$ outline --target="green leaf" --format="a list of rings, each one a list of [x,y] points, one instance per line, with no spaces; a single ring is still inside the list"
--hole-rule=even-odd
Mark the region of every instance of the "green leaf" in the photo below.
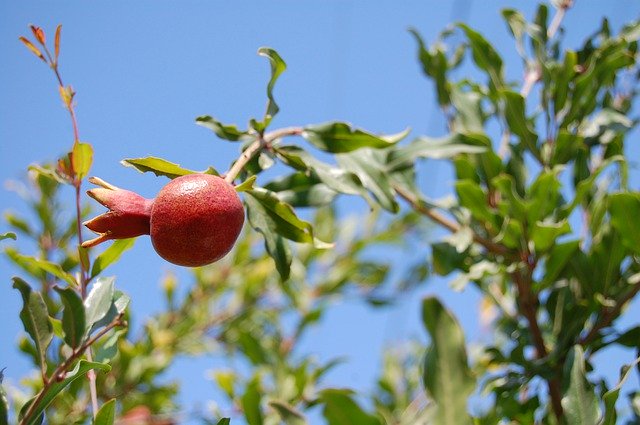
[[[203,171],[195,171],[183,168],[179,165],[157,157],[146,157],[142,158],[129,158],[121,161],[122,165],[133,168],[142,173],[148,172],[152,172],[157,176],[164,176],[173,179],[185,175],[200,173],[216,175],[219,175],[217,171],[211,167]]]
[[[112,304],[114,293],[114,286],[115,278],[112,277],[108,278],[98,278],[93,284],[92,288],[84,302],[86,314],[86,329],[89,330],[97,323],[107,315]]]
[[[48,312],[47,307],[40,293],[32,290],[28,284],[23,280],[17,277],[13,277],[13,288],[20,290],[23,301],[23,306],[19,316],[23,324],[25,330],[34,341],[38,355],[41,368],[46,368],[46,355],[47,349],[53,338],[53,329]]]
[[[217,423],[217,425],[230,425],[230,418],[221,418]]]
[[[93,370],[97,370],[107,372],[111,369],[109,365],[97,363],[88,362],[84,360],[80,360],[70,372],[66,374],[62,380],[54,380],[36,406],[25,425],[33,425],[37,424],[40,417],[48,405],[52,402],[55,397],[74,381],[85,376],[88,371]],[[20,413],[19,418],[22,419],[31,405],[35,401],[35,397],[25,404]]]
[[[309,172],[316,177],[329,188],[340,193],[362,196],[366,198],[367,192],[357,175],[350,171],[327,164],[315,158],[301,148],[296,146],[287,145],[274,148],[276,153],[284,163],[300,171]]]
[[[212,130],[219,138],[230,141],[244,141],[250,138],[249,133],[246,131],[239,130],[236,125],[226,125],[221,123],[211,116],[205,115],[196,118],[196,124]]]
[[[386,158],[383,153],[369,149],[364,149],[357,152],[336,155],[337,162],[342,168],[354,173],[358,176],[364,187],[372,193],[378,203],[385,209],[396,214],[399,210],[399,206],[395,198],[395,193],[392,188],[389,179],[389,174],[386,170],[387,168],[384,162]]]
[[[282,401],[277,400],[273,400],[268,403],[270,407],[277,411],[281,418],[284,424],[289,425],[303,425],[307,424],[307,421],[303,414],[298,411],[293,407],[287,403]]]
[[[275,84],[279,77],[286,68],[286,64],[277,52],[271,48],[266,47],[262,47],[258,50],[258,54],[269,59],[271,66],[271,77],[267,86],[267,94],[268,100],[265,115],[262,122],[257,122],[252,119],[252,125],[257,132],[262,133],[266,127],[268,127],[272,119],[278,112],[279,108],[273,96],[273,91]]]
[[[7,249],[5,252],[10,259],[19,266],[37,278],[39,273],[48,273],[64,281],[72,286],[77,287],[77,283],[74,277],[69,273],[65,272],[59,264],[20,254],[16,251],[12,249]]]
[[[257,178],[257,175],[253,175],[243,182],[235,187],[236,192],[243,192],[254,189],[254,184]]]
[[[531,127],[526,117],[525,110],[525,103],[522,95],[513,91],[504,89],[501,93],[505,100],[505,118],[511,132],[519,137],[521,141],[537,159],[541,161],[541,155],[537,145],[537,136]]]
[[[481,153],[487,151],[487,147],[468,144],[469,138],[460,134],[453,134],[442,138],[438,138],[420,137],[403,147],[391,151],[389,155],[389,162],[388,166],[390,170],[395,170],[408,167],[413,165],[416,157],[434,159],[449,159],[464,153],[471,154]]]
[[[442,276],[445,276],[456,270],[465,270],[464,261],[468,256],[468,255],[459,252],[450,243],[442,242],[432,244],[432,265],[434,272]]]
[[[568,425],[598,425],[601,412],[598,399],[593,387],[587,379],[585,370],[585,366],[583,350],[580,345],[575,345],[571,351],[569,357],[567,364],[569,376],[569,386],[566,393],[562,399],[562,405]]]
[[[640,357],[638,357],[632,364],[621,367],[619,383],[616,386],[605,393],[602,398],[604,403],[605,411],[604,418],[600,425],[615,425],[617,422],[617,411],[615,406],[621,389],[625,382],[635,369],[640,363]]]
[[[567,220],[563,220],[559,222],[550,221],[536,221],[530,230],[530,238],[533,242],[535,247],[536,253],[542,253],[555,246],[556,239],[560,236],[570,233],[571,229]]]
[[[495,218],[494,214],[490,209],[488,205],[488,195],[479,185],[471,180],[466,179],[464,180],[458,180],[455,184],[455,188],[461,205],[469,210],[474,218],[482,223],[494,224]]]
[[[579,241],[571,241],[567,242],[556,244],[551,248],[545,261],[545,272],[541,283],[541,287],[544,288],[554,283],[562,274],[575,252],[579,249],[580,243]]]
[[[609,212],[611,216],[611,223],[614,228],[619,234],[625,247],[631,250],[637,254],[640,254],[640,223],[637,218],[640,217],[640,193],[637,192],[633,193],[619,193],[611,194],[608,199],[609,208]]]
[[[62,288],[55,286],[54,290],[59,294],[64,306],[62,321],[62,325],[64,332],[64,339],[67,344],[74,349],[79,347],[82,343],[86,334],[86,322],[85,311],[83,303],[76,291],[71,288]]]
[[[135,242],[135,238],[131,238],[129,239],[123,239],[114,241],[111,245],[96,258],[91,270],[91,279],[97,276],[101,273],[110,265],[118,261],[122,254],[133,246]]]
[[[426,44],[418,32],[414,29],[408,30],[414,37],[418,45],[418,57],[422,66],[423,73],[432,79],[436,87],[437,100],[440,106],[447,106],[450,102],[450,85],[447,80],[448,63],[442,44],[436,44],[430,49],[427,48]]]
[[[310,173],[300,172],[281,177],[265,185],[265,188],[276,193],[279,199],[288,204],[294,207],[318,207],[331,203],[338,193],[331,189],[325,184],[322,183],[318,177]]]
[[[8,419],[9,405],[5,390],[2,385],[2,381],[4,368],[0,372],[0,424],[4,425],[8,424]]]
[[[456,111],[453,121],[452,130],[456,132],[467,133],[484,133],[484,113],[482,109],[482,95],[474,90],[463,91],[461,85],[454,85],[451,90],[451,101]]]
[[[99,409],[93,422],[93,425],[113,425],[115,421],[116,409],[116,399],[114,398],[104,403]]]
[[[264,419],[260,403],[261,399],[260,384],[257,376],[255,376],[247,385],[245,392],[241,397],[240,401],[247,423],[254,425],[258,425],[262,424]]]
[[[457,321],[449,311],[435,298],[424,298],[422,305],[422,316],[423,322],[431,338],[432,342],[425,358],[423,377],[425,388],[436,405],[434,424],[446,425],[451,424],[471,424],[471,419],[467,411],[467,400],[475,388],[475,382],[468,365],[463,332]]]
[[[81,143],[78,141],[76,141],[73,146],[71,159],[73,170],[76,176],[79,180],[83,179],[88,173],[92,165],[93,161],[93,149],[91,145],[87,143]]]
[[[501,57],[489,42],[479,33],[473,30],[465,24],[457,24],[465,32],[470,44],[473,59],[477,66],[488,74],[492,83],[495,88],[501,88],[503,85],[503,63]]]
[[[313,125],[305,127],[302,136],[316,147],[327,152],[336,153],[345,153],[364,148],[370,148],[383,149],[393,145],[404,138],[409,132],[409,128],[398,134],[383,136],[378,136],[362,130],[353,128],[350,124],[342,122],[330,122],[322,124]]]
[[[0,240],[9,239],[11,239],[16,240],[17,238],[16,234],[12,232],[6,232],[1,234],[0,235]]]
[[[381,421],[376,417],[364,411],[353,399],[354,394],[351,390],[337,389],[326,389],[319,392],[319,400],[324,406],[323,415],[327,421],[328,425],[381,425]]]

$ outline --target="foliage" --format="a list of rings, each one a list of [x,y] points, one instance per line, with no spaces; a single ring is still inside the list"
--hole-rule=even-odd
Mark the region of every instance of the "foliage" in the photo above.
[[[435,85],[436,99],[447,119],[449,135],[438,139],[422,136],[403,143],[409,132],[380,136],[341,121],[269,130],[278,110],[273,89],[287,65],[273,48],[259,49],[271,65],[266,112],[242,129],[205,115],[195,120],[223,140],[238,143],[242,153],[224,175],[212,167],[203,172],[221,175],[243,192],[249,226],[230,255],[215,265],[194,269],[188,290],[178,297],[176,277],[169,272],[162,281],[166,308],[144,320],[144,332],[135,333],[127,328],[129,299],[104,272],[131,248],[133,240],[118,241],[98,255],[82,248],[82,221],[89,211],[82,207],[81,188],[94,160],[92,148],[78,136],[73,88],[63,84],[58,67],[61,27],[56,28],[53,54],[48,50],[43,29],[31,26],[35,43],[24,37],[19,39],[56,74],[63,103],[73,122],[74,138],[70,151],[56,164],[31,167],[29,194],[36,221],[7,213],[8,231],[0,239],[32,240],[37,251],[26,255],[4,240],[5,254],[25,277],[12,279],[24,302],[20,316],[26,332],[18,346],[40,372],[23,380],[23,395],[10,387],[10,409],[3,388],[0,394],[0,422],[10,417],[23,424],[89,423],[102,424],[173,424],[195,415],[204,423],[293,424],[304,424],[320,414],[328,424],[501,423],[615,423],[623,414],[618,400],[622,385],[638,362],[623,366],[620,381],[612,386],[597,377],[593,355],[618,344],[640,351],[639,328],[621,329],[617,320],[640,290],[640,193],[629,188],[629,162],[625,154],[626,137],[637,122],[631,117],[640,71],[636,62],[640,23],[634,22],[613,35],[606,20],[578,51],[562,50],[559,23],[572,2],[558,2],[555,18],[549,22],[549,9],[541,4],[532,23],[514,9],[502,12],[527,72],[519,92],[508,78],[501,56],[481,34],[462,23],[455,28],[465,39],[461,46],[447,46],[452,31],[447,31],[431,46],[414,30],[422,71]],[[472,357],[459,322],[436,297],[423,299],[422,319],[430,341],[426,349],[417,340],[388,351],[374,393],[368,401],[350,389],[327,387],[322,380],[340,360],[321,363],[300,349],[300,341],[338,299],[363,298],[374,307],[385,306],[425,280],[430,272],[451,276],[454,287],[475,286],[492,314],[495,338]],[[179,413],[177,384],[162,379],[162,373],[179,357],[205,354],[227,360],[229,367],[212,370],[211,379],[224,397],[208,412]],[[424,159],[448,160],[455,168],[454,203],[428,199],[421,191],[416,172]],[[400,271],[401,278],[394,281],[394,263],[371,253],[378,250],[406,252],[425,243],[425,227],[434,222],[450,234],[431,245],[431,260]],[[122,164],[166,179],[196,172],[160,157],[126,158]],[[338,214],[333,200],[340,195],[362,196],[373,210],[368,217],[350,221]],[[466,60],[476,66],[480,79],[452,80],[451,72]],[[75,217],[68,220],[61,196],[66,185],[75,190]],[[488,400],[484,411],[469,411],[467,402],[474,394]],[[278,162],[286,172],[267,182],[264,172]],[[637,422],[640,391],[628,395]],[[303,207],[311,210],[306,220],[298,216]]]

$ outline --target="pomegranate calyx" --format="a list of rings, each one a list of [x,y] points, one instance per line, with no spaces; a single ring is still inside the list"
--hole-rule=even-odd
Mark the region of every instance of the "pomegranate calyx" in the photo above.
[[[87,194],[110,210],[82,224],[99,236],[85,242],[81,245],[86,248],[94,246],[108,240],[117,239],[126,239],[150,233],[150,217],[153,200],[147,199],[134,192],[118,188],[98,178],[90,178],[91,182],[102,187],[87,190]]]

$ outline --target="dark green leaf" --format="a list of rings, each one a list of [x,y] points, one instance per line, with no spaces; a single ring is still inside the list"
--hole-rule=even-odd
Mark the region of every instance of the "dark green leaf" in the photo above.
[[[586,375],[583,349],[579,344],[572,348],[567,364],[569,377],[569,386],[565,394],[562,399],[562,405],[568,425],[598,425],[601,414],[600,406],[593,387],[587,379]]]
[[[99,409],[93,422],[93,425],[113,425],[115,421],[116,409],[116,399],[111,399],[104,403]]]
[[[277,179],[264,186],[267,189],[275,192],[280,200],[294,207],[317,207],[329,204],[335,197],[337,193],[321,182],[317,176],[309,175],[311,173],[298,172]]]
[[[64,281],[70,285],[76,287],[77,285],[75,278],[69,273],[65,272],[59,264],[20,254],[16,251],[7,249],[6,252],[7,256],[19,266],[36,277],[38,277],[38,273],[48,273]]]
[[[407,145],[389,152],[389,169],[394,170],[411,166],[415,163],[415,158],[444,159],[449,159],[464,153],[472,154],[486,152],[487,148],[483,146],[479,146],[467,143],[468,139],[464,136],[459,134],[453,134],[445,137],[436,139],[425,137],[417,138]]]
[[[277,411],[281,418],[284,424],[289,425],[302,425],[307,424],[307,420],[305,418],[303,414],[298,411],[293,407],[287,403],[282,401],[273,400],[268,403],[273,409]]]
[[[230,418],[223,418],[219,420],[216,425],[230,425]]]
[[[11,239],[16,240],[17,238],[15,233],[11,232],[6,232],[1,234],[0,235],[0,240],[9,239]]]
[[[495,220],[494,214],[490,209],[488,203],[488,195],[478,184],[470,180],[460,180],[455,183],[456,191],[459,197],[460,205],[468,209],[474,218],[480,222],[492,224]]]
[[[456,270],[464,270],[464,261],[468,256],[463,253],[459,253],[454,246],[453,247],[450,243],[442,242],[432,244],[432,265],[434,272],[440,275],[445,276]]]
[[[610,195],[608,200],[609,204],[609,212],[611,216],[611,223],[615,229],[620,235],[623,245],[637,254],[640,254],[640,222],[637,217],[640,217],[640,193],[617,193]]]
[[[206,170],[202,171],[195,171],[183,168],[179,165],[157,157],[145,157],[143,158],[130,158],[122,160],[121,163],[125,166],[133,168],[143,173],[146,172],[152,172],[157,176],[164,176],[173,179],[180,176],[199,173],[219,175],[217,171],[210,167]]]
[[[354,173],[358,176],[364,187],[372,193],[378,203],[385,209],[391,212],[395,213],[399,211],[399,206],[395,198],[395,194],[391,186],[385,164],[386,158],[383,153],[369,149],[364,149],[348,154],[342,154],[336,155],[338,163],[342,168]]]
[[[444,425],[453,424],[471,424],[471,419],[467,411],[467,399],[475,388],[475,382],[468,365],[464,337],[461,327],[451,313],[435,298],[424,298],[422,305],[422,317],[424,325],[431,338],[431,345],[425,358],[423,381],[428,394],[434,401],[436,405],[434,424]]]
[[[273,96],[273,90],[276,82],[281,74],[286,68],[286,64],[284,61],[276,51],[267,47],[262,47],[258,50],[258,54],[269,59],[271,66],[271,76],[267,86],[267,94],[268,100],[265,115],[263,121],[261,122],[252,121],[251,125],[257,132],[262,133],[266,127],[268,127],[272,119],[278,112],[279,108]]]
[[[562,274],[570,259],[579,248],[580,242],[578,241],[570,241],[567,242],[556,244],[551,248],[545,261],[545,273],[541,285],[543,288],[554,283]]]
[[[331,122],[322,124],[309,126],[305,127],[302,136],[316,147],[325,151],[333,153],[344,153],[367,147],[369,148],[384,149],[396,143],[404,138],[409,133],[408,129],[398,134],[385,136],[378,136],[365,131],[353,128],[350,124],[342,122]]]
[[[323,415],[327,421],[328,425],[381,425],[381,421],[375,416],[365,412],[353,399],[353,392],[349,390],[339,389],[324,389],[319,394],[319,399],[324,406]]]
[[[46,355],[47,349],[53,338],[53,329],[48,312],[47,307],[40,293],[32,290],[28,284],[23,280],[17,277],[13,277],[13,288],[20,290],[23,301],[23,306],[20,315],[25,331],[30,335],[34,342],[39,356],[39,360],[41,367],[46,368]]]
[[[441,45],[436,45],[432,48],[428,49],[424,41],[418,32],[414,29],[408,30],[414,37],[418,44],[418,57],[421,63],[424,74],[432,79],[436,86],[437,100],[440,106],[447,106],[450,102],[450,96],[449,92],[450,86],[447,80],[448,62]]]
[[[61,299],[64,306],[62,321],[62,325],[64,332],[64,339],[67,344],[74,349],[79,347],[82,343],[86,334],[86,324],[85,311],[83,303],[76,291],[71,288],[64,288],[54,287]]]
[[[505,118],[511,132],[519,137],[521,141],[535,157],[541,160],[541,155],[537,146],[537,136],[531,127],[526,117],[525,104],[524,99],[522,95],[513,91],[504,89],[501,93],[505,100]]]
[[[602,398],[604,403],[605,411],[604,418],[600,425],[613,425],[617,424],[617,411],[615,405],[622,387],[629,376],[640,363],[640,357],[638,357],[632,364],[623,366],[620,372],[620,379],[616,386],[605,393]]]
[[[254,377],[247,385],[245,392],[241,398],[240,402],[247,422],[252,425],[261,425],[264,419],[262,410],[260,405],[261,399],[260,383],[257,377]]]
[[[74,381],[85,376],[89,370],[99,370],[107,373],[111,369],[109,365],[97,363],[88,362],[84,360],[80,360],[70,372],[66,374],[62,380],[54,380],[36,406],[25,425],[32,425],[37,424],[39,419],[48,405],[52,402],[54,398],[70,384]],[[25,404],[20,413],[19,417],[23,418],[29,408],[36,398],[34,398]]]
[[[221,123],[211,116],[205,115],[207,116],[201,116],[196,118],[196,123],[201,126],[211,129],[221,139],[232,141],[244,141],[250,138],[249,134],[248,132],[239,130],[236,125],[226,125]]]
[[[96,258],[91,270],[91,278],[98,276],[101,272],[120,258],[122,254],[133,246],[135,242],[135,238],[131,238],[129,239],[123,239],[114,241],[111,245]]]
[[[94,325],[106,316],[112,304],[114,293],[114,285],[115,279],[111,277],[112,278],[98,278],[93,284],[92,288],[84,302],[86,314],[86,326],[87,330],[91,329]]]
[[[473,59],[477,66],[488,74],[492,83],[495,88],[501,88],[503,85],[503,63],[501,57],[489,42],[479,33],[473,30],[465,24],[459,24],[459,26],[465,33],[469,41],[472,52]]]

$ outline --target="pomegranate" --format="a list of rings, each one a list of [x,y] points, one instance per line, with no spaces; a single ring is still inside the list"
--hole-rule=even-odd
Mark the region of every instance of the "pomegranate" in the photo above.
[[[232,248],[242,228],[244,221],[244,211],[240,199],[233,186],[220,177],[206,174],[191,174],[176,178],[163,187],[155,199],[146,199],[134,192],[118,188],[95,177],[89,180],[102,187],[89,190],[87,194],[110,210],[84,223],[86,227],[98,234],[97,238],[84,242],[83,247],[91,247],[108,240],[129,238],[149,234],[154,248],[162,258],[177,265],[195,267],[212,263],[224,257]]]

